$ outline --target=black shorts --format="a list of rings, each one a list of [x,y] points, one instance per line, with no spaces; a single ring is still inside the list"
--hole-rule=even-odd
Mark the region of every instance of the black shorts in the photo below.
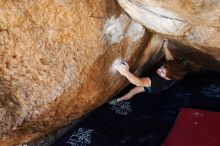
[[[144,87],[145,92],[147,93],[151,93],[152,90],[151,87]]]

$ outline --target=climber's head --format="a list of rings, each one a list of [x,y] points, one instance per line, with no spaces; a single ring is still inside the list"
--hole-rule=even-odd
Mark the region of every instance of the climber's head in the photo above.
[[[187,73],[185,66],[185,65],[182,61],[174,60],[170,60],[166,62],[158,69],[157,70],[157,74],[163,78],[167,80],[179,80],[183,79],[183,78]]]

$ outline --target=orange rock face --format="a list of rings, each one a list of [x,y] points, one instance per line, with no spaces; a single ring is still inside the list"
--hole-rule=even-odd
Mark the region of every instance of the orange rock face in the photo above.
[[[147,32],[143,26],[132,20],[124,13],[120,9],[114,1],[102,0],[66,0],[62,1],[58,0],[26,1],[14,1],[0,0],[0,137],[0,145],[14,145],[29,141],[79,118],[86,113],[99,106],[121,90],[126,85],[127,81],[117,73],[111,72],[111,66],[113,61],[118,58],[123,58],[129,62],[131,70],[137,74],[149,55],[149,48],[147,44],[152,37],[151,33]],[[159,47],[156,44],[155,48]]]
[[[220,58],[219,43],[220,38],[219,31],[219,6],[220,4],[218,0],[206,1],[185,1],[137,0],[118,0],[117,4],[114,0],[66,0],[16,1],[0,0],[0,146],[7,146],[15,145],[27,142],[78,119],[90,111],[96,108],[118,93],[127,85],[128,81],[112,69],[112,64],[116,59],[121,58],[125,59],[130,65],[130,70],[137,75],[141,72],[144,64],[147,66],[154,63],[159,59],[165,55],[161,49],[162,37],[146,30],[143,26],[154,31],[171,40],[169,45],[176,57],[187,57],[191,61],[201,65],[198,68],[202,66],[214,70],[220,68],[218,59]],[[134,20],[127,16],[119,6],[118,4],[131,16]]]

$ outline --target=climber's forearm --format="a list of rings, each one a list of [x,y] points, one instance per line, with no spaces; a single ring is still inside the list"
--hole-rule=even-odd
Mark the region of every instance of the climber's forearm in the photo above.
[[[164,46],[165,54],[166,61],[167,60],[174,60],[174,58],[172,54],[167,46]]]
[[[128,71],[125,75],[126,78],[133,84],[137,86],[141,86],[143,87],[146,86],[144,87],[150,86],[150,83],[148,78],[141,78],[137,77],[131,73],[129,72]]]

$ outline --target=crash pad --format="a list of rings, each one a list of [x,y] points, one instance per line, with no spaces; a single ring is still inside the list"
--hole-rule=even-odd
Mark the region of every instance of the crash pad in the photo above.
[[[181,135],[180,131],[184,131],[183,135],[184,135],[182,142],[186,146],[191,146],[185,144],[186,140],[185,139],[192,137],[190,141],[197,142],[201,141],[204,145],[206,140],[211,140],[214,144],[215,140],[213,135],[220,135],[216,130],[220,131],[217,125],[219,118],[216,118],[217,112],[220,112],[220,78],[219,74],[211,72],[206,72],[199,74],[190,74],[183,81],[178,82],[167,90],[157,93],[149,93],[151,94],[142,93],[135,95],[132,99],[118,103],[114,101],[129,90],[134,86],[130,85],[118,95],[114,97],[98,108],[90,113],[78,123],[74,127],[53,143],[53,146],[161,146],[163,143],[169,146],[168,144],[172,144],[169,139],[170,135],[172,139],[172,131],[170,134],[171,128],[175,133],[175,127],[177,127],[177,134]],[[191,112],[184,108],[212,111],[209,115],[204,111]],[[178,122],[180,118],[180,130]],[[205,127],[204,131],[200,128]],[[195,146],[202,146],[200,145],[192,145]],[[206,131],[206,136],[204,133]],[[182,145],[174,145],[178,146]],[[209,146],[213,145],[205,145]]]
[[[220,113],[218,112],[213,112],[205,110],[194,109],[188,108],[182,108],[172,129],[162,146],[220,146]]]

